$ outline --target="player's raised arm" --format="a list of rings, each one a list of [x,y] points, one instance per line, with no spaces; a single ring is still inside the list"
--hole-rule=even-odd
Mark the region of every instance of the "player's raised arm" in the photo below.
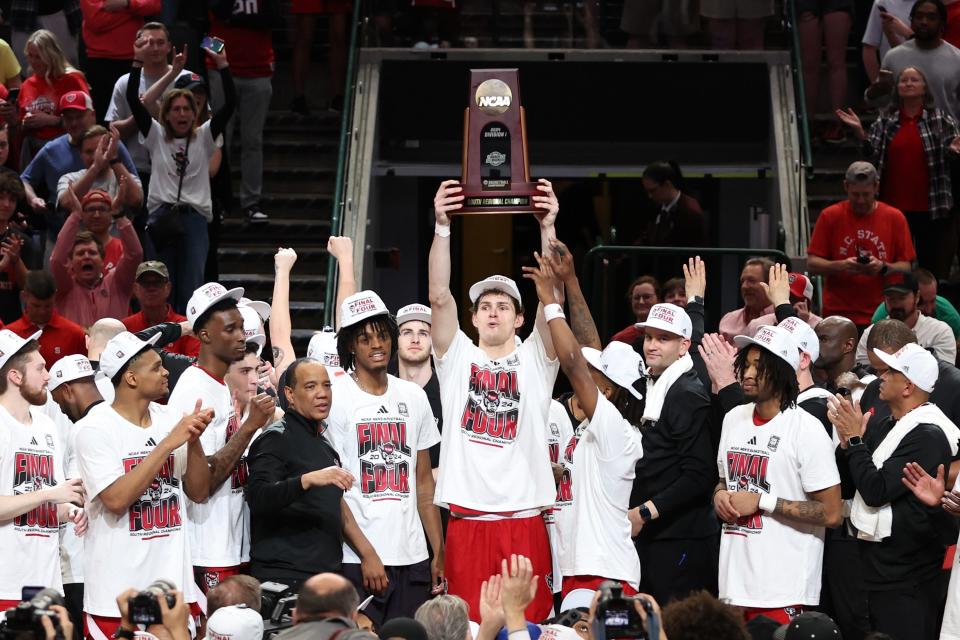
[[[539,179],[538,188],[543,195],[532,196],[537,207],[544,211],[535,214],[540,225],[541,237],[541,256],[552,256],[554,250],[550,243],[556,240],[555,222],[559,209],[559,202],[553,190],[552,183],[545,179]],[[556,358],[556,352],[547,323],[544,317],[542,303],[538,305],[535,323],[535,327],[543,342],[547,357],[552,360]],[[562,284],[556,293],[559,304],[563,303]]]
[[[453,340],[459,327],[456,302],[450,290],[451,265],[450,248],[450,218],[448,213],[461,208],[463,199],[462,188],[457,180],[448,180],[441,183],[434,200],[436,223],[435,233],[429,256],[428,270],[429,296],[432,312],[432,331],[433,349],[438,357],[442,357]]]

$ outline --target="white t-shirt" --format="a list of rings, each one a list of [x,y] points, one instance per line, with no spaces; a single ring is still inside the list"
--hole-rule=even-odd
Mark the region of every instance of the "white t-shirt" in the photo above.
[[[143,589],[159,577],[170,579],[183,591],[188,602],[196,601],[186,528],[189,522],[182,482],[187,465],[187,445],[183,445],[171,454],[143,495],[123,515],[117,516],[104,506],[99,497],[101,492],[139,464],[170,433],[181,417],[181,413],[151,402],[150,407],[151,426],[144,428],[130,423],[108,405],[77,422],[75,438],[80,471],[87,494],[88,530],[84,537],[85,569],[84,611],[93,615],[120,617],[115,601],[118,594],[129,588]]]
[[[913,330],[921,347],[932,350],[937,359],[951,364],[955,364],[957,353],[957,343],[952,330],[946,322],[935,318],[926,316],[918,312],[918,318]],[[872,325],[865,329],[858,344],[856,354],[856,360],[858,364],[868,365],[867,344],[868,337],[872,329]]]
[[[20,600],[22,586],[39,586],[52,587],[62,591],[59,547],[60,543],[58,505],[49,501],[13,519],[0,522],[0,547],[3,551],[3,560],[0,564],[0,600]],[[32,424],[24,425],[15,420],[4,407],[0,407],[0,495],[13,496],[49,488],[65,481],[63,462],[64,451],[58,428],[39,408],[31,407]]]
[[[113,171],[108,169],[103,175],[96,177],[90,187],[91,191],[97,189],[105,191],[112,197],[116,197],[119,185],[115,175]],[[57,188],[57,202],[66,191],[70,185],[75,183],[85,176],[87,169],[77,171],[69,172],[62,175],[58,181]],[[139,188],[142,186],[141,182],[138,176],[131,174],[131,177]]]
[[[570,518],[575,524],[562,539],[560,567],[563,576],[597,576],[626,582],[635,588],[639,587],[641,569],[638,556],[631,538],[631,527],[627,514],[637,463],[643,455],[640,431],[621,416],[615,406],[598,392],[596,408],[592,419],[582,432],[573,452],[573,464],[577,471],[573,478],[573,497]]]
[[[110,104],[105,116],[105,121],[110,122],[126,119],[132,115],[126,99],[126,92],[129,80],[129,73],[125,73],[117,80],[114,86]],[[123,141],[129,152],[136,168],[140,170],[150,171],[151,166],[149,152],[142,146],[140,133],[136,132]],[[160,78],[148,78],[145,73],[141,72],[139,95],[142,101],[143,96]],[[176,79],[164,89],[164,94],[173,90]],[[188,70],[183,70],[177,78],[193,73]]]
[[[880,12],[877,7],[879,3],[875,0],[871,9],[862,41],[862,43],[879,48],[879,62],[891,47],[889,42],[883,31],[883,21]],[[883,6],[891,16],[898,18],[906,24],[910,26],[910,12],[915,0],[880,0],[879,4]]]
[[[357,480],[344,497],[360,528],[376,550],[385,566],[408,566],[428,559],[428,550],[418,511],[416,477],[418,452],[427,450],[441,440],[426,394],[419,385],[388,375],[387,392],[381,396],[371,395],[360,389],[352,377],[348,375],[335,378],[331,408],[326,434],[341,457],[341,466],[353,474]],[[359,563],[360,559],[348,545],[343,544],[343,563]]]
[[[187,153],[185,173],[180,194],[180,202],[191,206],[201,213],[209,223],[212,219],[212,210],[209,168],[209,160],[217,148],[211,133],[211,121],[209,120],[197,128],[194,137],[190,141],[187,151],[187,138],[166,139],[163,127],[156,120],[152,120],[150,130],[144,140],[144,147],[149,151],[152,165],[147,206],[148,210],[153,211],[162,204],[172,204],[177,202],[177,192],[180,178],[178,165],[182,162],[185,150]]]
[[[94,381],[106,404],[111,404],[115,398],[115,388],[112,382],[105,374],[98,372],[95,377]]]
[[[187,498],[187,507],[190,518],[190,539],[192,560],[197,567],[231,567],[241,564],[244,533],[244,500],[243,489],[246,479],[246,463],[244,459],[221,486],[213,491],[207,501],[197,504]],[[198,399],[202,399],[202,407],[214,409],[214,419],[204,431],[200,439],[205,454],[210,457],[222,449],[239,428],[230,392],[225,384],[198,366],[191,366],[184,371],[169,397],[168,404],[178,417],[194,411]]]
[[[554,593],[562,592],[562,581],[559,563],[560,540],[557,521],[564,506],[569,506],[572,493],[570,483],[571,479],[570,470],[573,466],[567,467],[562,460],[565,448],[573,439],[573,427],[564,405],[554,399],[550,404],[548,416],[548,430],[546,435],[549,448],[551,463],[560,465],[564,467],[563,475],[557,490],[556,500],[553,507],[543,512],[543,516],[550,544],[553,567],[552,576]]]
[[[833,445],[818,419],[796,407],[789,408],[759,427],[753,421],[754,403],[733,408],[724,418],[717,461],[719,472],[729,491],[745,490],[770,494],[790,501],[807,501],[809,494],[840,484]],[[823,554],[824,527],[801,523],[775,515],[760,512],[742,518],[735,524],[722,524],[719,570],[719,591],[721,600],[737,606],[771,608],[795,605],[815,605],[819,603]]]
[[[457,333],[443,357],[435,359],[443,410],[443,428],[436,502],[442,506],[453,505],[485,512],[505,512],[544,508],[553,504],[556,494],[545,433],[553,385],[558,372],[558,360],[548,360],[540,334],[535,330],[516,350],[501,359],[493,361],[461,331]]]

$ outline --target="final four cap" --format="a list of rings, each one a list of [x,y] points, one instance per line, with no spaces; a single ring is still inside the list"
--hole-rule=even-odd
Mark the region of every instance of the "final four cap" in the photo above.
[[[329,327],[325,327],[322,331],[314,333],[309,342],[306,353],[308,358],[314,359],[319,361],[329,368],[341,370],[339,355],[337,349],[336,333]]]
[[[78,354],[74,354],[61,357],[50,369],[50,380],[48,384],[48,391],[53,391],[62,384],[89,377],[93,377],[96,373],[93,368],[89,360],[85,356]]]
[[[131,332],[123,331],[113,338],[106,344],[100,358],[100,369],[106,376],[112,380],[128,361],[138,354],[151,347],[161,338],[159,333],[152,336],[146,341],[141,340]]]
[[[789,364],[795,372],[799,367],[800,357],[796,341],[788,331],[779,327],[766,325],[761,327],[753,337],[739,335],[734,338],[734,342],[737,347],[742,349],[751,345],[756,345],[779,357]]]
[[[29,341],[38,339],[41,335],[42,331],[38,331],[26,338],[22,338],[8,329],[4,329],[0,331],[0,368],[2,368],[8,360],[19,352]]]
[[[874,354],[892,369],[901,373],[920,389],[929,393],[933,391],[939,375],[939,370],[936,358],[924,348],[915,343],[908,343],[892,355],[874,347]]]
[[[636,328],[656,328],[680,336],[685,339],[690,339],[692,334],[692,322],[684,309],[671,303],[660,303],[651,307],[646,322],[634,324]]]
[[[77,90],[70,91],[62,95],[59,101],[58,108],[58,113],[62,113],[67,110],[73,110],[90,111],[94,110],[92,98],[85,92]]]
[[[471,303],[475,304],[477,300],[483,293],[493,290],[498,290],[502,291],[521,303],[521,296],[515,281],[507,277],[500,275],[492,275],[472,285],[468,292]]]
[[[238,306],[246,306],[255,310],[259,316],[262,322],[266,322],[270,318],[271,312],[271,307],[267,302],[252,300],[242,296],[238,302]]]
[[[813,363],[819,358],[819,338],[813,329],[808,323],[797,317],[788,317],[776,326],[790,333],[797,345],[799,350],[808,354]]]
[[[256,344],[258,349],[262,349],[266,341],[266,336],[260,332],[261,323],[260,317],[254,309],[248,306],[240,306],[238,308],[243,319],[243,331],[246,342]]]
[[[629,345],[623,342],[613,341],[601,352],[591,347],[582,347],[581,352],[588,363],[618,385],[626,389],[637,399],[643,399],[642,395],[634,386],[636,382],[642,378],[645,373],[645,365],[641,356]]]
[[[341,329],[358,323],[372,317],[382,315],[389,315],[389,311],[378,294],[370,290],[365,290],[356,293],[346,298],[341,305]]]
[[[207,622],[206,638],[213,640],[260,640],[263,635],[263,620],[260,614],[243,604],[222,607],[216,610],[209,618]]]
[[[406,322],[415,320],[424,322],[428,324],[432,324],[432,313],[431,308],[424,305],[415,303],[405,306],[398,310],[396,318],[398,327]]]
[[[805,275],[798,273],[788,273],[789,288],[792,295],[799,298],[804,298],[811,301],[813,297],[813,284]]]
[[[242,298],[244,291],[242,287],[235,288],[228,290],[220,284],[215,282],[207,283],[196,289],[187,304],[187,318],[191,328],[195,328],[196,321],[205,311],[218,302],[225,299],[232,299],[237,302]]]

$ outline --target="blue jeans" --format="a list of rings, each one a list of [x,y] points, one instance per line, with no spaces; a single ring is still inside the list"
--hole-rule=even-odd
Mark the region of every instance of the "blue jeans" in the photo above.
[[[170,303],[177,312],[184,313],[188,302],[194,291],[204,284],[204,272],[209,248],[208,225],[205,217],[191,207],[181,214],[184,234],[180,241],[170,243],[157,251],[157,258],[165,264],[169,271],[172,291]]]

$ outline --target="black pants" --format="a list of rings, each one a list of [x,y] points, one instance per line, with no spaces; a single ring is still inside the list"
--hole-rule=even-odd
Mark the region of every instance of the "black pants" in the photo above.
[[[112,97],[114,86],[118,78],[130,71],[132,60],[121,60],[101,58],[89,58],[84,71],[90,87],[91,95],[96,113],[97,122],[103,123]]]
[[[910,587],[886,591],[868,591],[867,596],[872,630],[889,634],[896,640],[937,640],[939,631],[938,623],[941,589],[940,576],[930,581]]]
[[[694,591],[705,590],[717,596],[718,582],[719,542],[718,535],[704,538],[688,539],[647,540],[637,539],[636,544],[641,566],[640,591],[653,596],[662,606],[675,599],[682,599]]]
[[[84,627],[83,601],[84,585],[81,581],[81,583],[69,583],[63,585],[67,611],[74,626],[74,636],[73,640],[82,640]]]
[[[828,529],[825,545],[820,609],[836,621],[845,640],[862,640],[870,630],[867,595],[864,589],[860,564],[858,543],[855,538],[830,538],[831,533]]]
[[[398,617],[413,617],[417,609],[430,597],[431,583],[430,561],[426,560],[409,566],[387,566],[385,569],[389,582],[385,593],[374,598],[364,611],[378,628],[386,621]],[[352,582],[358,593],[361,602],[371,594],[364,589],[361,564],[344,562],[342,566],[342,575]]]
[[[945,279],[949,276],[949,272],[956,249],[957,240],[954,220],[952,215],[946,218],[932,219],[930,212],[905,212],[913,240],[919,266],[930,271],[939,279]]]

